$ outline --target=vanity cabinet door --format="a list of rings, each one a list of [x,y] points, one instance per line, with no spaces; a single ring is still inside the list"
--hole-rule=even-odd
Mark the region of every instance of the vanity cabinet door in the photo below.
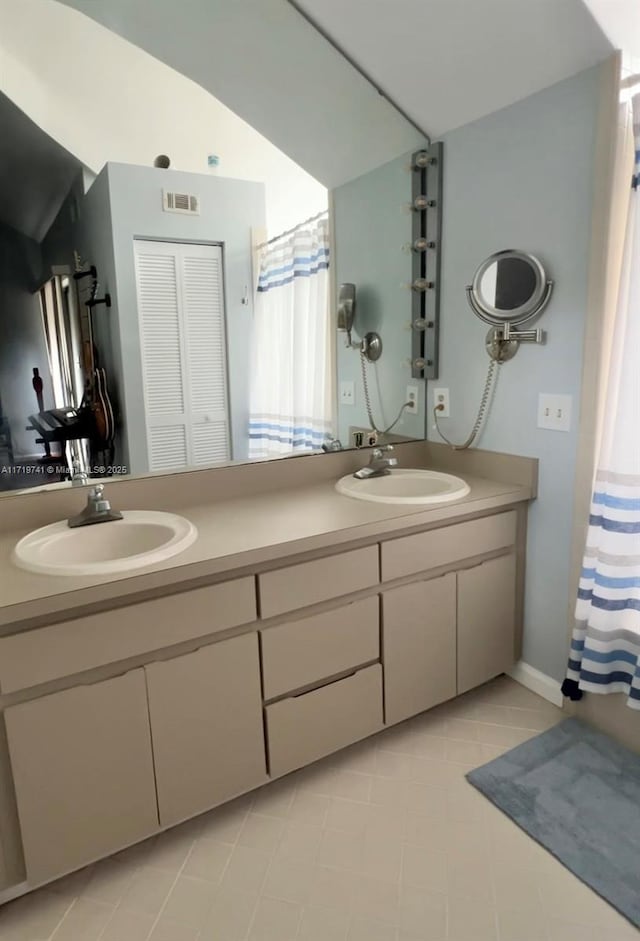
[[[483,563],[472,568],[458,572],[458,695],[475,687],[512,668],[515,661],[516,556],[512,553]]]
[[[444,576],[403,586],[383,593],[383,649],[385,704],[385,720],[387,724],[394,724],[419,713],[455,696],[456,692],[456,575],[451,573]]]
[[[95,685],[77,687],[6,708],[5,717],[11,766],[13,774],[27,876],[32,885],[49,880],[138,841],[158,830],[158,821],[144,671],[139,669]]]
[[[252,633],[204,647],[184,656],[146,666],[160,821],[164,827],[197,814],[266,781],[266,765],[257,634]]]

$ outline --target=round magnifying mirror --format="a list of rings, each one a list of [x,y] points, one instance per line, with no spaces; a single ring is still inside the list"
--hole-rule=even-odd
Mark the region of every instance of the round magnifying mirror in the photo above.
[[[539,314],[549,299],[552,283],[546,276],[543,266],[535,256],[518,250],[505,250],[489,256],[477,269],[471,285],[467,287],[467,296],[474,312],[482,319],[491,324],[501,324],[508,323],[515,326],[526,322]]]

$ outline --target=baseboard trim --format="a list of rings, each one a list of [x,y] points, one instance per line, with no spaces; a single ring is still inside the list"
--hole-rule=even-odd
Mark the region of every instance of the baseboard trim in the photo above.
[[[557,706],[562,707],[563,699],[559,682],[526,663],[520,659],[508,673],[511,678],[533,692]]]
[[[12,886],[4,890],[0,891],[0,906],[1,906],[8,902],[12,901],[28,892],[31,887],[27,881],[25,881]]]

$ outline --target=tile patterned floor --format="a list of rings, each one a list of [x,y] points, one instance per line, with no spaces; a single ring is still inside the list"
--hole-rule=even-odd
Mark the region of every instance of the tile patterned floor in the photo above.
[[[464,773],[561,720],[562,712],[505,677],[313,766],[6,906],[0,910],[0,941],[494,941],[639,941],[640,933],[468,785]]]

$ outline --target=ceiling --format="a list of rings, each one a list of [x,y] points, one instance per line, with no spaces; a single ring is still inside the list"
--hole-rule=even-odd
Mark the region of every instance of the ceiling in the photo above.
[[[414,147],[420,139],[406,122],[394,124],[384,102],[334,50],[315,33],[287,0],[60,0],[94,18],[200,83],[327,186],[333,186]],[[294,2],[426,132],[435,137],[506,106],[605,59],[614,48],[581,0],[298,0]]]
[[[640,69],[640,0],[583,0],[609,39],[615,47],[621,49],[628,57],[633,68]]]
[[[417,124],[434,138],[506,106],[601,61],[611,53],[613,47],[581,0],[347,0],[295,0],[297,6],[346,52]],[[618,0],[590,0],[601,5]],[[640,9],[640,0],[631,0]]]
[[[88,15],[202,85],[327,187],[336,186],[420,145],[422,136],[284,0],[59,0]],[[295,0],[298,4],[417,124],[435,137],[520,99],[604,59],[623,40],[633,18],[640,19],[639,0],[584,0],[610,32],[607,39],[581,0]],[[82,164],[0,93],[0,172],[12,184],[0,190],[0,220],[37,240],[43,237]]]
[[[0,221],[38,242],[43,238],[57,214],[76,176],[82,169],[82,164],[55,141],[47,135],[4,95],[0,93],[0,126],[3,130],[0,136],[0,176],[4,184],[0,187]]]
[[[285,0],[59,0],[105,26],[198,83],[325,186],[334,187],[421,145],[424,138]]]
[[[208,154],[218,155],[221,175],[264,182],[269,235],[288,228],[300,219],[318,213],[327,203],[326,189],[265,138],[201,86],[96,21],[67,6],[50,0],[0,0],[0,89],[46,133],[97,175],[108,161],[150,166],[157,154],[169,154],[172,168],[193,173],[209,173]]]

